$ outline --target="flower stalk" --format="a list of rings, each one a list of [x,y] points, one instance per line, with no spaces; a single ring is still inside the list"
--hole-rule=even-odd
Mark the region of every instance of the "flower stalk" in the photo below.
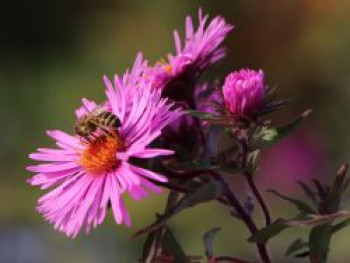
[[[271,224],[271,218],[269,210],[267,205],[265,201],[260,193],[258,188],[255,183],[253,176],[253,175],[247,168],[247,158],[249,153],[249,149],[248,144],[246,139],[243,139],[239,140],[242,150],[242,161],[243,173],[250,188],[253,194],[257,200],[263,212],[265,219],[266,226],[267,226]]]
[[[223,184],[224,188],[225,194],[229,202],[236,211],[246,225],[252,235],[254,235],[258,233],[258,229],[251,217],[245,210],[235,195],[231,190],[229,186],[225,180],[219,175],[218,174],[217,179]],[[257,242],[256,244],[261,260],[265,263],[269,263],[271,262],[266,245],[266,243]]]

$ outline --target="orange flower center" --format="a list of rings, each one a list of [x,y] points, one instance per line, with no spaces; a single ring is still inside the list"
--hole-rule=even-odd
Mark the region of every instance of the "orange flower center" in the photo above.
[[[164,66],[164,70],[169,76],[172,72],[172,65],[169,63]]]
[[[172,73],[172,67],[171,63],[169,63],[163,58],[161,58],[156,64],[156,65],[160,65],[162,66],[165,73],[169,75]]]
[[[111,136],[108,135],[100,137],[92,142],[88,144],[81,154],[79,161],[78,159],[79,164],[83,167],[88,171],[94,174],[100,174],[113,168],[114,168],[120,164],[120,160],[116,159],[116,153],[124,148],[124,144],[121,138],[118,134]]]

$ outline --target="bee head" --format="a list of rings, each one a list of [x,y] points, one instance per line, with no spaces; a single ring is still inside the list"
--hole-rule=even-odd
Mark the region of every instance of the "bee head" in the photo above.
[[[85,137],[89,135],[90,134],[95,131],[96,127],[93,123],[87,122],[77,122],[74,128],[75,133],[83,137]]]

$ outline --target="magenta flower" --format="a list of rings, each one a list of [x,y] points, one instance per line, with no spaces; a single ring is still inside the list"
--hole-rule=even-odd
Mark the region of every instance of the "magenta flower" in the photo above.
[[[264,74],[262,70],[257,71],[246,69],[242,69],[242,70],[231,73],[226,77],[225,82],[223,86],[223,91],[224,101],[226,109],[230,112],[235,119],[246,119],[255,118],[263,106],[265,100],[265,96],[266,88],[264,81]]]
[[[171,155],[174,151],[163,149],[149,148],[149,144],[160,136],[162,129],[181,115],[179,109],[171,109],[172,105],[165,99],[160,97],[160,92],[153,89],[150,82],[141,79],[143,64],[142,59],[139,55],[131,72],[125,74],[123,78],[115,77],[114,85],[105,76],[106,92],[108,100],[104,105],[108,110],[119,118],[121,125],[116,131],[109,133],[98,131],[96,133],[97,138],[89,142],[76,135],[70,135],[62,131],[56,130],[47,132],[48,136],[54,139],[58,148],[40,148],[34,153],[30,154],[30,158],[46,163],[27,167],[28,170],[37,173],[28,181],[32,185],[38,185],[42,189],[55,188],[39,199],[37,208],[40,213],[59,230],[71,237],[76,237],[84,225],[87,233],[91,228],[101,224],[105,217],[108,206],[110,203],[114,215],[115,221],[119,224],[131,225],[131,220],[123,201],[123,193],[129,193],[135,200],[139,200],[147,196],[146,188],[158,194],[162,190],[153,183],[156,182],[166,182],[167,178],[161,175],[133,164],[129,161],[129,157],[144,158],[151,158],[164,155]],[[83,98],[83,106],[76,111],[77,119],[99,107],[93,102]],[[130,87],[131,83],[135,84],[135,87]]]
[[[168,54],[168,61],[160,61],[151,69],[149,74],[155,75],[155,86],[161,89],[166,89],[170,86],[182,86],[189,83],[193,80],[199,77],[199,75],[211,65],[222,59],[225,55],[225,49],[220,46],[224,39],[233,28],[233,26],[226,23],[224,19],[220,16],[216,17],[207,24],[208,20],[208,14],[203,17],[201,9],[199,12],[199,25],[196,31],[194,30],[192,18],[187,15],[186,22],[186,27],[185,40],[182,47],[181,39],[177,30],[174,31],[174,36],[176,52],[176,55]]]

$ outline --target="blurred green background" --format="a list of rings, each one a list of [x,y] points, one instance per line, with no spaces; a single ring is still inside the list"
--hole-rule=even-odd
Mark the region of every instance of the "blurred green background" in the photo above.
[[[141,254],[142,238],[131,242],[128,237],[137,229],[151,222],[156,212],[161,211],[166,199],[165,195],[149,198],[139,203],[126,202],[135,223],[132,229],[115,225],[110,214],[104,224],[87,236],[83,234],[73,241],[55,231],[34,210],[36,199],[43,193],[24,182],[31,175],[23,168],[32,162],[26,156],[38,147],[53,145],[44,132],[48,129],[61,129],[71,132],[74,119],[73,110],[79,107],[81,96],[101,101],[104,97],[102,81],[103,74],[122,73],[133,61],[137,51],[141,50],[150,61],[154,62],[174,49],[172,34],[173,28],[179,28],[183,33],[185,14],[192,14],[197,20],[197,11],[200,6],[212,16],[220,14],[237,27],[225,42],[228,48],[228,57],[212,69],[209,75],[223,78],[230,70],[245,67],[264,69],[269,86],[278,85],[279,98],[293,98],[294,104],[276,116],[277,122],[282,122],[308,108],[314,108],[312,116],[295,134],[267,152],[258,178],[263,188],[283,188],[284,192],[296,195],[300,194],[293,182],[297,179],[321,178],[327,180],[334,174],[337,164],[350,160],[350,103],[350,2],[346,0],[294,0],[168,1],[154,0],[142,1],[90,0],[32,1],[20,0],[16,1],[3,1],[0,11],[0,85],[1,89],[0,102],[1,135],[0,140],[0,263],[46,263],[113,262],[124,263],[135,262]],[[228,212],[217,204],[208,204],[186,211],[172,221],[175,233],[188,253],[203,256],[204,250],[201,239],[204,232],[211,227],[220,226],[224,229],[218,236],[216,247],[218,254],[229,254],[253,259],[254,246],[242,241],[249,235],[241,223],[230,217]],[[350,228],[336,235],[333,239],[330,262],[350,262],[349,242]],[[291,229],[269,244],[276,262],[298,262],[292,259],[281,259],[291,237],[298,233]],[[283,202],[266,195],[271,203],[275,218],[294,215],[294,209],[288,210]],[[260,211],[256,208],[255,217],[261,217]]]

